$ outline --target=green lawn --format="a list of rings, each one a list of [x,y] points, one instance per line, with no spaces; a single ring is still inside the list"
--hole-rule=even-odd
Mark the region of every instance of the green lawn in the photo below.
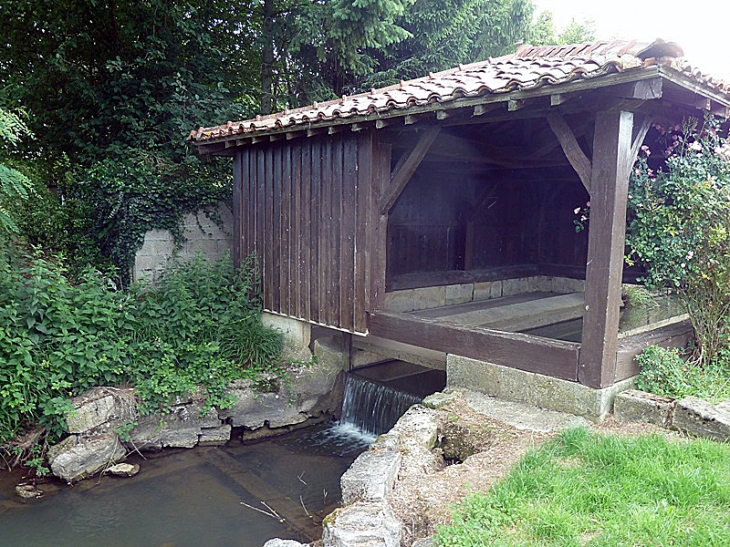
[[[574,428],[527,455],[507,477],[486,494],[475,494],[464,500],[453,516],[453,524],[439,528],[438,542],[442,547],[491,546],[636,546],[655,545],[700,546],[730,546],[730,445],[704,440],[670,441],[659,435],[632,437],[605,436]]]

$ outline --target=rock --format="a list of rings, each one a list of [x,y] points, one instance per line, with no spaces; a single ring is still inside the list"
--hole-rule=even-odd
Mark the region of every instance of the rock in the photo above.
[[[87,437],[73,435],[49,449],[48,458],[51,470],[54,475],[67,482],[72,483],[99,472],[108,466],[121,460],[126,456],[126,452],[115,433],[108,433]]]
[[[232,408],[219,411],[218,415],[221,420],[230,422],[233,427],[245,427],[251,429],[259,429],[267,423],[273,428],[302,423],[307,420],[307,415],[300,412],[292,400],[289,391],[277,377],[273,376],[265,383],[259,383],[256,390],[251,380],[240,380],[232,382],[227,391],[237,399]]]
[[[369,450],[359,456],[341,478],[342,499],[345,506],[358,500],[365,501],[383,500],[392,489],[397,477],[402,456],[398,451],[377,451]]]
[[[711,438],[723,442],[730,439],[730,410],[720,405],[716,406],[695,397],[688,397],[678,402],[674,413],[673,426],[678,429],[694,436]]]
[[[430,538],[426,538],[415,541],[412,545],[412,547],[437,547],[437,544],[435,538],[431,537]]]
[[[360,502],[337,510],[324,519],[322,541],[324,547],[400,547],[403,526],[394,516],[389,506],[385,503],[370,503]]]
[[[163,448],[191,448],[197,445],[204,430],[219,428],[222,424],[215,411],[211,409],[206,414],[201,416],[203,402],[194,402],[190,404],[174,406],[169,413],[162,415],[156,414],[140,417],[136,426],[131,430],[129,443],[136,449],[143,450],[159,450]]]
[[[121,463],[110,467],[106,470],[106,474],[122,477],[130,477],[134,476],[139,473],[141,467],[137,464]]]
[[[308,547],[309,544],[303,544],[299,542],[292,540],[284,540],[276,538],[270,540],[265,543],[263,547]]]
[[[199,446],[216,446],[225,445],[230,440],[232,428],[230,424],[225,424],[221,426],[213,428],[202,428],[198,443]]]
[[[85,433],[92,430],[109,431],[119,428],[135,420],[137,416],[135,399],[133,389],[128,389],[104,387],[97,387],[71,400],[76,409],[65,414],[68,429],[70,433]]]
[[[401,440],[410,444],[415,443],[427,449],[433,448],[436,444],[438,433],[438,426],[435,410],[418,405],[412,407],[402,416],[391,430],[391,433],[398,435]]]
[[[40,498],[44,496],[44,492],[35,485],[25,484],[20,484],[15,487],[16,494],[21,498],[26,499],[36,499]]]
[[[430,395],[423,399],[422,404],[428,408],[434,409],[438,409],[443,407],[453,402],[456,398],[455,393],[448,393],[438,392]]]
[[[669,427],[672,422],[672,418],[676,404],[674,399],[660,396],[636,390],[627,390],[618,394],[614,402],[614,417],[619,421],[624,422],[635,421],[649,423],[665,427]]]

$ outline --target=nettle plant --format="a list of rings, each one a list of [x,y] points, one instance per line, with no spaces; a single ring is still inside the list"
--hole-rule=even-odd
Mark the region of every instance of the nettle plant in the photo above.
[[[655,140],[643,147],[630,181],[627,236],[628,262],[642,265],[646,271],[643,281],[648,288],[669,290],[677,295],[689,314],[696,334],[697,344],[695,358],[698,364],[708,364],[714,360],[722,348],[730,345],[730,144],[721,136],[719,123],[709,118],[702,123],[694,120],[669,128],[654,125]]]

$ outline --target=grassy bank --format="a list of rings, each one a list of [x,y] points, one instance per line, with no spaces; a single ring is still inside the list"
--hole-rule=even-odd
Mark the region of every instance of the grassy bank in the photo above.
[[[730,545],[730,446],[705,440],[671,441],[657,435],[634,437],[603,436],[580,429],[566,431],[554,440],[527,455],[508,476],[487,493],[475,494],[465,499],[453,515],[453,525],[440,527],[437,543],[443,547],[512,546],[605,546],[684,545],[711,546]]]

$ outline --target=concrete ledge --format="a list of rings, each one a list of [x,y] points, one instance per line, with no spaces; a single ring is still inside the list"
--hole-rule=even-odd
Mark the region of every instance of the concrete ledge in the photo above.
[[[694,397],[688,397],[678,402],[672,424],[675,428],[694,436],[709,438],[724,442],[730,440],[730,412],[724,404],[715,405]]]
[[[487,362],[450,354],[447,358],[447,388],[474,390],[491,396],[509,401],[526,403],[543,408],[565,412],[585,417],[593,421],[602,421],[610,412],[617,394],[632,386],[633,379],[624,380],[604,389],[595,389],[577,383]]]
[[[636,390],[631,389],[620,393],[616,397],[614,404],[614,415],[617,420],[623,422],[629,422],[633,421],[649,423],[665,427],[671,426],[676,403],[674,399],[660,396]]]

